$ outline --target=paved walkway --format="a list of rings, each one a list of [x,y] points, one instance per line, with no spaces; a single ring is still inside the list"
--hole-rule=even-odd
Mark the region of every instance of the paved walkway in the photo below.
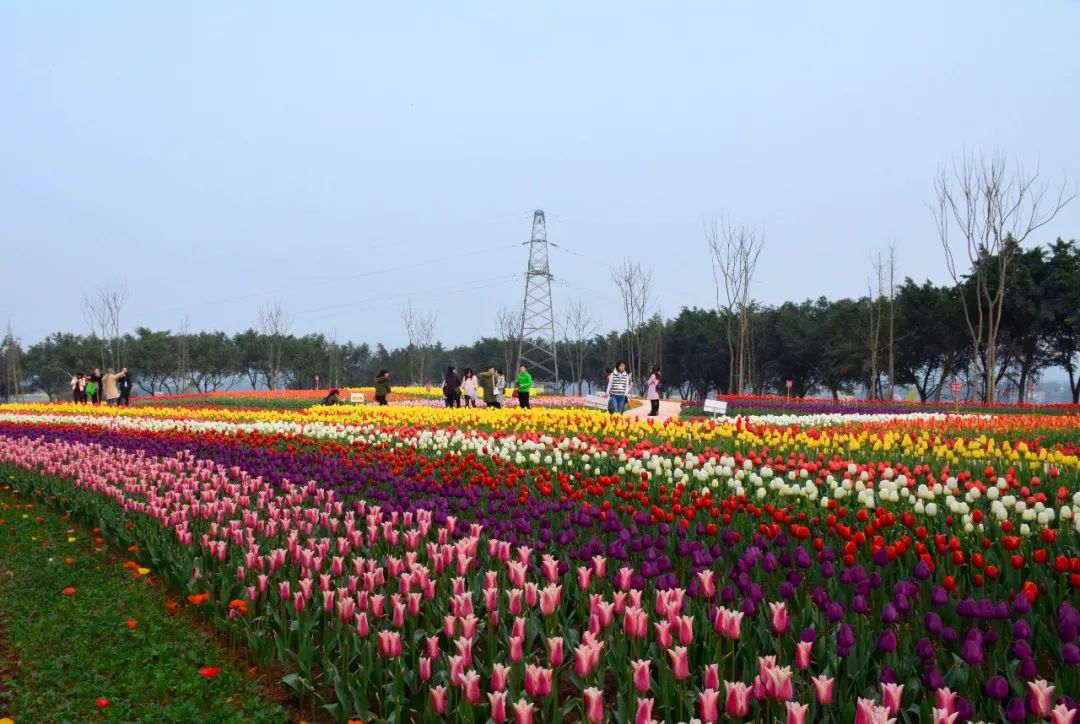
[[[664,422],[674,418],[678,418],[681,408],[681,402],[673,400],[661,400],[658,417],[649,417],[650,405],[649,401],[643,401],[641,405],[625,412],[623,416],[647,420],[655,420],[659,422]]]

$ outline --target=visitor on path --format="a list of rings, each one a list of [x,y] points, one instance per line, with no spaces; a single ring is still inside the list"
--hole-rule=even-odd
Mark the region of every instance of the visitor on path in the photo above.
[[[119,404],[122,406],[130,406],[130,397],[133,384],[133,377],[130,371],[125,369],[125,371],[118,382],[120,393],[120,399]]]
[[[606,394],[606,390],[608,386],[612,369],[605,367],[603,379],[603,387],[605,390],[605,396]],[[608,412],[613,414],[613,404],[609,395],[608,398]]]
[[[462,391],[464,395],[464,402],[466,407],[476,408],[478,385],[478,379],[472,368],[466,368],[462,382]]]
[[[519,407],[525,409],[530,409],[530,396],[532,385],[532,377],[528,370],[526,365],[522,364],[519,369],[519,373],[516,387]]]
[[[504,371],[502,368],[495,368],[495,379],[494,384],[497,396],[501,397],[505,394],[506,384],[506,379]]]
[[[497,393],[497,370],[492,366],[482,372],[479,376],[479,384],[483,391],[483,400],[488,407],[495,408],[502,408]]]
[[[87,381],[85,387],[87,401],[95,405],[100,404],[100,387],[102,380],[102,376],[99,368],[94,368],[93,373],[87,377]]]
[[[461,404],[461,390],[462,382],[458,375],[454,366],[448,366],[444,381],[443,392],[447,408],[460,408]]]
[[[375,380],[375,399],[380,406],[388,406],[387,396],[391,393],[390,374],[387,369],[382,369],[377,374]]]
[[[627,398],[630,387],[630,374],[626,371],[627,364],[621,360],[616,366],[615,370],[609,375],[606,391],[610,399],[610,403],[611,411],[615,414],[622,414],[625,410],[627,403]]]
[[[651,406],[648,416],[653,417],[658,416],[662,387],[662,379],[659,367],[653,367],[650,376],[647,381],[647,392],[646,397],[649,401]]]
[[[70,383],[72,391],[73,402],[77,404],[85,403],[87,398],[85,390],[86,380],[86,376],[84,372],[80,371],[71,379]]]
[[[118,382],[127,371],[125,367],[120,373],[115,373],[112,368],[109,368],[106,374],[102,376],[103,392],[107,404],[111,406],[118,406],[121,395],[118,385]]]

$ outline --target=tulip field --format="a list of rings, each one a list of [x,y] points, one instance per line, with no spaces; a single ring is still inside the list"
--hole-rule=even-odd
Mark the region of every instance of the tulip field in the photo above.
[[[144,401],[128,409],[55,403],[0,406],[0,476],[9,487],[92,528],[167,585],[180,601],[263,671],[273,671],[315,720],[506,722],[904,722],[1073,722],[1080,686],[1080,408],[954,412],[933,407],[647,422],[576,408],[572,399],[529,410],[442,409],[425,404],[301,406],[264,394],[260,405],[204,404],[206,400]]]

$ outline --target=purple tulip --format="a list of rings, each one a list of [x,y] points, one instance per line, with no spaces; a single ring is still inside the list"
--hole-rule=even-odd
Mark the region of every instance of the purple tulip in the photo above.
[[[975,665],[980,664],[983,660],[983,652],[981,640],[971,639],[966,639],[962,645],[961,656],[968,665]]]
[[[1009,690],[1009,686],[1007,681],[1002,675],[995,675],[988,680],[986,686],[986,693],[988,697],[1002,702],[1008,696]]]
[[[1006,709],[1006,717],[1009,722],[1013,724],[1021,724],[1027,721],[1027,711],[1026,706],[1020,698],[1013,698],[1009,703]]]
[[[884,624],[893,624],[900,620],[900,616],[895,605],[892,603],[887,603],[882,607],[881,619]],[[853,603],[853,609],[854,607],[854,601]]]
[[[896,634],[891,630],[885,630],[880,635],[877,642],[877,649],[883,652],[890,653],[895,652],[897,645],[897,641]]]
[[[1080,665],[1080,646],[1070,641],[1063,646],[1062,653],[1064,661],[1067,665],[1074,666]]]
[[[1029,624],[1025,620],[1021,619],[1013,623],[1012,632],[1013,638],[1026,640],[1031,638],[1032,634]]]

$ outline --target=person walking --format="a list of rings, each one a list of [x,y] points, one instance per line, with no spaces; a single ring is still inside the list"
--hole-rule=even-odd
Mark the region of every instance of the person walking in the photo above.
[[[493,408],[502,408],[497,393],[497,373],[494,367],[490,367],[479,374],[479,384],[483,392],[483,398],[486,406]]]
[[[72,393],[73,402],[77,404],[84,403],[86,399],[85,388],[85,374],[80,371],[74,376],[72,378],[70,382]]]
[[[103,390],[107,405],[114,406],[118,406],[121,394],[117,383],[127,371],[125,367],[120,373],[115,373],[112,368],[109,368],[106,374],[102,376]]]
[[[123,406],[129,406],[130,402],[130,397],[133,385],[133,378],[131,372],[126,369],[118,383],[120,391],[120,399],[119,404]]]
[[[88,401],[95,405],[100,404],[101,396],[101,392],[102,376],[100,368],[94,368],[93,373],[88,376],[88,380],[86,386],[86,390]]]
[[[616,366],[609,376],[606,391],[611,401],[611,411],[615,414],[622,414],[625,410],[627,403],[627,399],[631,384],[630,375],[626,369],[627,365],[624,361],[620,361]]]
[[[528,370],[526,365],[522,364],[519,369],[519,374],[517,380],[517,395],[520,408],[526,409],[530,409],[530,396],[532,384],[532,377]]]
[[[388,406],[387,396],[391,393],[390,376],[388,369],[382,369],[377,374],[375,380],[375,399],[380,406]]]
[[[461,390],[462,382],[458,375],[454,366],[448,366],[444,381],[443,390],[445,400],[447,408],[460,408],[461,404]]]
[[[650,375],[647,381],[647,392],[646,397],[650,403],[650,411],[647,416],[653,417],[658,416],[662,386],[662,379],[659,367],[653,367]]]
[[[474,372],[471,368],[466,368],[464,374],[462,382],[462,391],[464,395],[465,406],[475,408],[477,400],[478,379]]]
[[[506,377],[502,368],[495,368],[495,378],[494,383],[496,394],[500,399],[505,395],[506,387]]]

